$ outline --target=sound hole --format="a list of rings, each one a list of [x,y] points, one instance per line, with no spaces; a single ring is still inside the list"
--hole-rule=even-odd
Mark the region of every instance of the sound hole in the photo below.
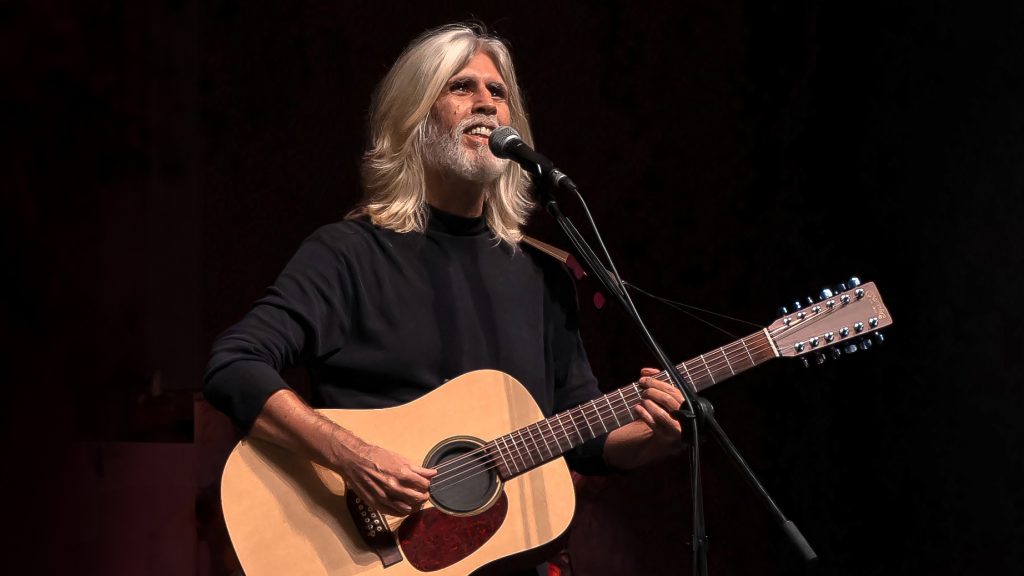
[[[426,467],[439,469],[439,473],[431,481],[430,493],[431,499],[435,506],[449,514],[467,515],[481,512],[494,502],[501,489],[501,485],[490,454],[483,447],[484,443],[476,438],[460,437],[446,440],[432,450],[425,463]]]

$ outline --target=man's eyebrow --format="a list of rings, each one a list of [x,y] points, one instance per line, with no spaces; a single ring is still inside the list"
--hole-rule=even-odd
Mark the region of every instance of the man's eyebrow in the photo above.
[[[466,73],[464,74],[459,74],[452,77],[448,80],[448,84],[451,84],[464,81],[475,81],[481,78],[478,75]],[[500,79],[493,79],[484,81],[487,86],[497,86],[506,87],[506,84]]]

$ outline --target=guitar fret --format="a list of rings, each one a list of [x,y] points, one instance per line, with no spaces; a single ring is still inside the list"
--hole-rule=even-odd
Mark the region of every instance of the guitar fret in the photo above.
[[[575,419],[571,413],[569,414],[570,418],[570,421],[572,424],[580,440],[581,445],[585,441],[579,429],[576,424]]]
[[[561,453],[561,446],[558,440],[558,436],[557,435],[552,428],[550,419],[544,421],[548,424],[548,427],[551,435],[555,441],[558,452]]]
[[[555,455],[550,446],[550,441],[552,438],[543,432],[543,426],[542,426],[545,421],[541,421],[536,424],[538,433],[541,437],[544,444],[545,449],[548,451],[549,457],[554,457]]]
[[[694,380],[690,374],[685,362],[676,367],[681,367],[686,375],[687,380],[696,390],[697,384]]]
[[[504,443],[512,461],[516,468],[516,473],[518,474],[520,469],[525,467],[525,463],[522,459],[522,454],[514,440],[514,432],[502,437]],[[509,447],[509,442],[516,452],[514,452]],[[522,466],[516,461],[517,457],[522,464]]]
[[[607,394],[606,396],[604,396],[606,402],[617,425],[617,426],[621,426],[621,423],[619,421],[614,408],[611,404],[610,398]],[[603,421],[603,416],[602,419]]]
[[[509,475],[512,475],[512,470],[507,461],[503,453],[502,452],[500,444],[495,440],[494,446],[505,467],[505,468]],[[499,440],[500,440],[504,437],[500,437]]]
[[[528,427],[528,429],[530,432],[531,438],[534,438],[534,432],[533,428],[537,428],[537,436],[539,436],[542,443],[543,447],[547,449],[550,456],[550,449],[548,446],[546,441],[540,431],[539,427],[535,424]],[[542,452],[538,449],[537,453],[539,461],[543,462],[544,458]],[[534,440],[536,446],[542,445],[535,440]]]
[[[634,406],[640,404],[643,399],[643,395],[642,391],[638,382],[632,383],[633,392],[636,396],[636,400]]]
[[[632,408],[629,403],[625,398],[623,392],[624,388],[620,388],[618,391],[621,399],[623,403],[625,410],[625,416],[628,416],[630,422],[634,421],[633,413]]]
[[[557,415],[548,419],[549,423],[549,428],[551,428],[556,441],[556,445],[560,454],[573,447],[573,442],[571,437],[567,432],[561,419],[561,415]],[[566,447],[563,449],[562,442],[564,439],[566,442]],[[558,430],[554,429],[553,424],[558,424]]]
[[[591,425],[588,417],[586,413],[585,409],[581,409],[580,412],[583,417],[586,424],[591,434],[591,438],[596,438],[597,436],[593,429]]]
[[[710,379],[711,377],[712,384],[716,384],[715,378],[708,365],[703,354],[701,354],[700,357],[701,360],[704,365],[704,369],[708,372]]]
[[[531,467],[532,459],[531,457],[531,462],[527,462],[527,457],[530,453],[520,431],[519,438],[515,446],[521,465],[521,469],[525,470]]]
[[[600,416],[600,411],[597,407],[597,399],[590,402],[591,406],[594,410],[594,414],[598,419],[598,421],[601,425],[604,433],[608,433],[607,425],[606,427],[603,417]]]
[[[719,348],[719,351],[722,355],[725,360],[726,364],[728,367],[733,376],[736,374],[728,357],[726,353],[725,352],[724,348]]]
[[[563,419],[563,415],[556,416],[556,420],[561,430],[562,437],[566,439],[567,445],[566,450],[570,449],[574,447],[574,440],[570,432],[566,427]]]
[[[526,436],[522,434],[525,428],[521,428],[516,432],[519,436],[519,442],[523,452],[527,456],[529,456],[529,464],[526,463],[526,459],[522,457],[522,462],[523,466],[527,468],[534,465],[534,453],[529,449],[529,445],[526,440]],[[522,456],[520,453],[520,458]]]
[[[754,361],[753,357],[752,357],[745,341],[746,340],[745,336],[738,341],[743,345],[744,350],[746,353],[751,362],[751,367],[755,366],[756,364]]]
[[[523,439],[524,443],[524,449],[526,454],[530,459],[530,467],[534,466],[536,463],[535,453],[536,443],[533,439],[528,426],[520,430],[520,435]]]
[[[590,422],[590,418],[587,412],[587,406],[592,403],[590,401],[579,406],[576,411],[583,419],[583,420],[591,431],[594,436],[598,435],[592,429]]]
[[[636,399],[634,403],[634,407],[639,404],[643,399],[642,391],[638,383],[632,383],[633,391],[636,396]],[[637,418],[635,409],[630,411],[632,412],[634,422]]]
[[[522,459],[521,451],[515,442],[512,433],[502,437],[511,459],[516,469],[517,475],[521,469],[525,467],[525,463]]]

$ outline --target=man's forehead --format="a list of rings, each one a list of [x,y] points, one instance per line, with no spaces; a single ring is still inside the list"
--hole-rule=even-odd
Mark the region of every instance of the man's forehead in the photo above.
[[[481,78],[485,80],[495,80],[503,82],[503,78],[494,61],[491,56],[483,52],[477,52],[465,66],[454,74],[450,79],[455,79],[460,77]]]

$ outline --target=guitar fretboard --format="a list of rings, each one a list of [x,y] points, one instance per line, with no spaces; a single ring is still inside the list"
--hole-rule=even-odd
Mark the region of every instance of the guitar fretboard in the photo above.
[[[579,406],[500,437],[487,444],[486,448],[497,465],[500,476],[506,480],[521,474],[556,458],[587,441],[612,431],[637,419],[634,408],[642,399],[642,388],[635,382]],[[676,369],[698,392],[778,356],[765,329],[732,343],[677,365]],[[665,381],[670,380],[664,371],[653,377]]]

